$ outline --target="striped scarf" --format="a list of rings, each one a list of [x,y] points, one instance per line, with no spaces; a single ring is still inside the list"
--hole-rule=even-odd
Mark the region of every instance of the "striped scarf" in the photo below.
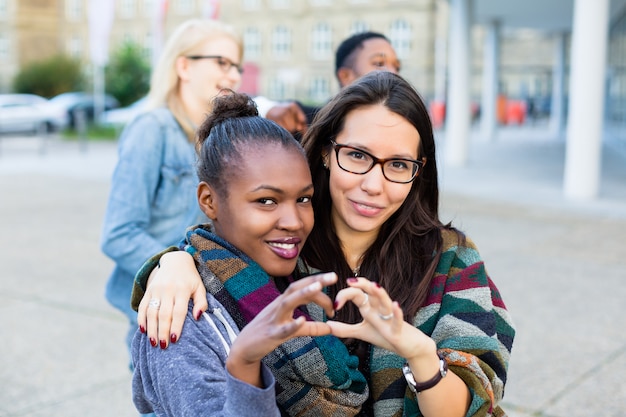
[[[297,337],[286,342],[262,359],[276,377],[276,396],[279,406],[291,416],[355,416],[369,395],[369,391],[364,377],[358,370],[358,358],[350,355],[341,341],[332,335],[316,337]],[[212,233],[208,227],[200,226],[187,231],[183,249],[192,255],[206,288],[228,311],[240,329],[248,323],[266,306],[279,296],[280,292],[273,281],[258,264],[227,242]],[[311,320],[307,311],[301,307],[294,312],[294,317],[304,316],[307,320]]]
[[[499,404],[503,396],[509,359],[515,333],[514,325],[497,288],[488,276],[483,263],[474,244],[469,238],[461,245],[456,234],[445,229],[442,233],[443,242],[442,255],[436,269],[426,302],[413,319],[413,325],[435,340],[439,351],[448,363],[449,369],[462,379],[471,391],[471,402],[466,416],[495,417],[507,416]],[[371,393],[374,405],[374,417],[422,416],[415,396],[408,388],[401,370],[405,360],[392,352],[373,346],[370,351],[370,365]]]

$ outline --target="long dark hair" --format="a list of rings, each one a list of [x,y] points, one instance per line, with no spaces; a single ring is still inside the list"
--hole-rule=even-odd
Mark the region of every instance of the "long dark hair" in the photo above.
[[[302,252],[302,257],[309,266],[325,271],[335,271],[340,278],[337,284],[330,289],[331,297],[340,289],[346,287],[345,278],[353,275],[342,251],[342,247],[331,220],[331,198],[329,186],[329,171],[323,167],[323,154],[330,151],[330,141],[342,131],[346,117],[353,110],[367,106],[382,105],[392,112],[401,116],[416,127],[421,139],[418,159],[425,157],[426,163],[413,183],[404,203],[382,226],[378,237],[364,255],[359,275],[377,282],[387,290],[392,299],[399,302],[405,312],[405,319],[410,321],[424,302],[439,258],[442,244],[441,229],[453,227],[441,223],[438,213],[439,195],[434,140],[431,123],[425,104],[415,89],[401,77],[392,73],[377,71],[364,76],[338,93],[317,115],[302,141],[310,164],[315,190],[313,201],[315,225]],[[360,320],[358,309],[350,303],[337,314],[340,320],[352,323]]]

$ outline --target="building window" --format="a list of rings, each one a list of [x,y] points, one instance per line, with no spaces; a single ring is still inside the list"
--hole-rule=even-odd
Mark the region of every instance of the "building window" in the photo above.
[[[369,26],[367,22],[360,20],[355,20],[357,21],[353,21],[350,27],[350,35],[352,35],[369,31]]]
[[[5,20],[8,16],[8,0],[0,0],[0,20]]]
[[[143,0],[142,7],[142,13],[144,17],[152,17],[156,14],[154,9],[159,3],[160,5],[160,1],[159,0],[158,4],[156,0]]]
[[[83,12],[82,8],[83,2],[80,0],[67,0],[65,4],[65,13],[67,20],[74,21],[80,20],[82,16]]]
[[[312,7],[321,7],[330,6],[332,2],[331,0],[309,0]]]
[[[312,101],[316,103],[323,103],[327,101],[331,95],[330,90],[330,83],[328,79],[323,77],[315,77],[312,81],[310,90],[309,94]]]
[[[269,87],[269,97],[274,100],[284,100],[286,97],[286,90],[284,82],[279,78],[274,78],[270,80]]]
[[[312,33],[311,55],[313,59],[326,59],[332,56],[332,28],[326,23],[319,23],[313,28]]]
[[[133,34],[127,31],[125,31],[122,35],[122,42],[123,44],[134,43],[134,38]]]
[[[256,10],[260,9],[260,0],[242,0],[242,8],[245,10],[249,11]]]
[[[252,27],[249,27],[245,29],[243,36],[244,46],[245,49],[244,52],[245,59],[256,59],[260,57],[261,53],[262,43],[260,31],[256,28]]]
[[[279,59],[285,59],[289,57],[291,52],[291,35],[290,30],[283,26],[279,26],[274,29],[272,36],[272,53],[274,58]]]
[[[291,1],[289,0],[271,0],[271,7],[274,9],[289,9],[291,5]]]
[[[120,17],[125,18],[131,18],[135,16],[136,8],[136,1],[134,0],[122,0],[120,4]]]
[[[411,51],[411,45],[412,31],[410,26],[404,19],[398,19],[393,21],[390,27],[389,36],[392,45],[396,51],[398,58],[409,58]]]
[[[193,0],[177,0],[176,3],[176,9],[178,14],[183,15],[188,15],[193,14],[194,10],[194,4]]]
[[[143,44],[141,47],[142,49],[142,56],[149,62],[151,59],[154,46],[154,38],[152,32],[147,32],[144,37]]]
[[[5,61],[9,60],[9,41],[8,37],[4,34],[0,34],[0,61]]]
[[[67,51],[68,55],[74,58],[80,59],[82,55],[83,51],[83,45],[82,38],[78,35],[72,35],[67,44]]]

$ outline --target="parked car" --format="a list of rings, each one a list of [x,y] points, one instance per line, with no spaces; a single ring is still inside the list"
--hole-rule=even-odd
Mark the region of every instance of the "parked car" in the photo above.
[[[57,131],[63,129],[68,125],[69,121],[66,113],[51,105],[50,101],[40,96],[32,94],[0,94],[0,133],[33,133]]]
[[[129,106],[115,109],[104,112],[101,121],[102,124],[107,126],[122,127],[139,114],[146,110],[147,98],[145,97],[138,100]]]
[[[93,95],[83,92],[66,92],[58,95],[50,99],[51,103],[67,113],[69,120],[69,126],[75,129],[77,117],[80,111],[85,111],[86,122],[93,122],[95,110],[95,100]],[[104,100],[104,105],[103,110],[105,111],[117,108],[119,107],[119,101],[110,95],[105,95]]]

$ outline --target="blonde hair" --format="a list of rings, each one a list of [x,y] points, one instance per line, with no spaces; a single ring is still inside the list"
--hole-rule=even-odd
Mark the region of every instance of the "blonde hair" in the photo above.
[[[239,46],[241,61],[243,53],[243,41],[231,25],[218,21],[206,19],[190,19],[178,26],[165,43],[157,64],[152,73],[150,89],[148,96],[148,108],[151,109],[165,106],[169,108],[191,141],[195,136],[195,128],[183,111],[183,107],[178,92],[179,79],[176,69],[176,61],[180,56],[184,56],[192,52],[206,41],[212,38],[225,36],[233,40]]]

